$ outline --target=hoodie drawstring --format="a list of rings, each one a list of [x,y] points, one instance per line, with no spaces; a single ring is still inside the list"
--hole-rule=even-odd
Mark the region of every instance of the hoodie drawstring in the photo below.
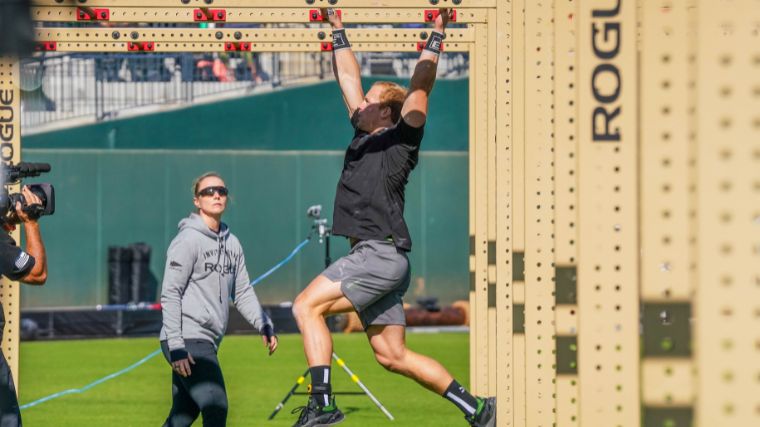
[[[225,263],[225,267],[227,272],[234,277],[234,275],[232,271],[233,265],[232,259],[226,248],[226,240],[225,238],[223,246]],[[233,289],[230,296],[234,301],[234,278],[233,281]]]
[[[218,244],[218,254],[216,264],[219,265],[221,264],[219,263],[223,249],[223,238],[220,234],[217,238]],[[219,286],[219,299],[220,303],[223,303],[222,296],[222,279],[224,271],[224,269],[222,266],[222,271],[218,276],[219,282],[218,280]]]
[[[219,263],[222,253],[224,257],[223,259],[222,272],[219,277],[220,280],[219,285],[219,292],[220,302],[224,303],[223,302],[222,297],[222,288],[223,284],[222,278],[224,274],[232,274],[232,259],[226,249],[226,240],[225,236],[218,236],[219,248],[219,252],[217,260],[217,265],[221,265]]]

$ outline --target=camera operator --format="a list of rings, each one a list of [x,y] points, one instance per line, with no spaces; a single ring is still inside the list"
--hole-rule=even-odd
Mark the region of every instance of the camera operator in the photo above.
[[[13,226],[3,223],[3,232],[0,232],[0,274],[9,279],[35,285],[41,285],[45,283],[47,276],[47,267],[45,251],[36,216],[27,214],[18,201],[15,206],[16,213],[23,224],[26,237],[26,250],[22,250],[8,233],[13,230]],[[0,427],[21,426],[21,417],[13,380],[10,369],[0,347]],[[28,206],[43,204],[40,199],[26,186],[21,190]],[[5,324],[4,310],[0,303],[0,340],[1,342]]]

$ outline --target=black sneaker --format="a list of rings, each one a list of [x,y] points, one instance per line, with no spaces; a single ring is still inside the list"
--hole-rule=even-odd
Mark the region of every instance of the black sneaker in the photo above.
[[[471,427],[494,427],[496,424],[496,397],[490,397],[485,399],[481,398],[477,398],[478,402],[478,407],[474,416],[465,416],[465,418],[469,423]]]
[[[315,399],[310,396],[307,406],[297,407],[291,412],[294,414],[300,411],[298,420],[292,427],[324,427],[336,425],[344,420],[344,415],[336,406],[334,397],[331,398],[330,406],[320,407]]]

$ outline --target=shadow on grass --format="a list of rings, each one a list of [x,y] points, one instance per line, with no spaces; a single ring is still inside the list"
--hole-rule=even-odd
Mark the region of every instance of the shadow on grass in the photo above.
[[[354,407],[352,407],[348,406],[350,407],[345,407],[341,408],[341,411],[345,414],[343,415],[348,415],[355,412],[360,412],[360,408]]]

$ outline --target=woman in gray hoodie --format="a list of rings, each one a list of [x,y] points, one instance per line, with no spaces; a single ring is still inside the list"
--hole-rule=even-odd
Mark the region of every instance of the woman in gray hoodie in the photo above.
[[[168,248],[161,298],[163,325],[160,335],[162,351],[172,367],[172,407],[164,427],[190,426],[201,413],[204,427],[225,426],[228,405],[224,380],[217,356],[217,351],[227,327],[230,298],[247,321],[261,333],[263,342],[270,355],[277,349],[278,341],[273,332],[273,324],[264,312],[250,283],[242,248],[238,240],[220,220],[226,208],[228,191],[221,177],[215,173],[206,173],[195,180],[193,187],[194,201],[197,212],[180,221],[178,234]]]

